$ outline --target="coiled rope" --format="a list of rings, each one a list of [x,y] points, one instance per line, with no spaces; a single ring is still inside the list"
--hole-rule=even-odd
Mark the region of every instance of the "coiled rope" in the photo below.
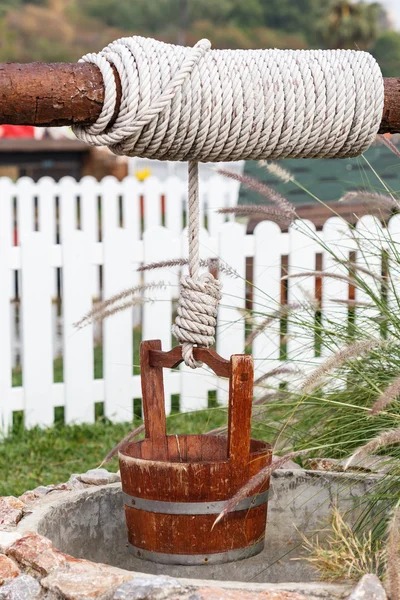
[[[116,154],[164,160],[189,161],[189,277],[182,278],[178,315],[173,331],[183,348],[184,361],[192,367],[198,366],[192,354],[193,345],[208,346],[213,345],[218,302],[220,298],[219,283],[209,273],[199,275],[198,206],[198,161],[204,162],[293,157],[347,157],[359,155],[372,143],[378,131],[382,115],[384,96],[382,76],[378,65],[370,54],[358,51],[336,50],[210,50],[209,40],[201,40],[192,48],[170,45],[150,39],[135,36],[114,41],[99,53],[86,55],[80,60],[97,64],[104,78],[105,95],[102,111],[96,123],[89,126],[75,126],[74,131],[78,138],[92,145],[106,145]],[[109,126],[115,111],[117,92],[112,64],[117,71],[121,82],[122,94],[118,115],[114,123]]]

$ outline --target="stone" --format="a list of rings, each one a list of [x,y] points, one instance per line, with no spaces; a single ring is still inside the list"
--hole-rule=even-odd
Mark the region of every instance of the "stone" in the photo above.
[[[150,577],[136,577],[123,583],[114,593],[113,600],[164,600],[173,597],[174,600],[179,596],[185,592],[185,588],[180,584],[178,580],[165,576],[159,576],[158,578]]]
[[[12,557],[21,565],[29,568],[42,576],[47,575],[53,570],[66,564],[68,557],[54,548],[50,540],[42,536],[35,533],[28,533],[15,542],[7,551],[7,555]]]
[[[16,497],[10,496],[6,496],[4,497],[0,497],[0,530],[6,530],[15,527],[22,517],[23,513],[24,503]]]
[[[16,531],[0,531],[0,552],[2,553],[6,553],[9,547],[14,544],[17,540],[24,536],[22,536],[22,534]]]
[[[211,587],[204,587],[196,590],[188,599],[193,600],[308,600],[306,596],[295,592],[280,590],[249,591],[242,589],[230,589]]]
[[[61,485],[66,486],[62,489],[74,490],[87,489],[88,485],[84,483],[79,479],[80,475],[76,474],[72,474],[69,479],[66,483]],[[59,485],[57,489],[61,489]]]
[[[0,600],[34,600],[39,599],[42,595],[42,589],[39,582],[31,576],[23,574],[10,581],[0,588]]]
[[[121,480],[120,475],[116,473],[112,473],[103,468],[99,468],[90,470],[83,474],[78,477],[81,482],[91,485],[105,485],[120,482]]]
[[[58,594],[66,600],[88,600],[95,599],[108,600],[112,598],[115,591],[121,584],[134,576],[132,572],[125,571],[105,564],[97,563],[93,563],[89,561],[70,558],[65,568],[61,568],[56,570],[41,581],[43,587],[56,594]]]
[[[282,470],[283,469],[291,469],[302,470],[302,467],[289,458],[286,462],[281,465]],[[281,457],[277,456],[273,456],[272,461],[272,463],[276,462],[276,461],[281,459]]]
[[[39,486],[34,489],[33,492],[37,493],[39,496],[43,496],[46,495],[55,489],[56,486],[52,485],[47,485],[49,486]]]
[[[30,490],[25,492],[25,493],[18,497],[19,500],[25,504],[31,504],[37,500],[41,497],[40,494],[33,490]]]
[[[20,574],[20,570],[13,560],[12,560],[3,554],[0,554],[0,586],[13,579]]]
[[[350,595],[348,600],[387,600],[387,595],[383,586],[379,579],[376,575],[372,574],[365,574],[361,579]]]

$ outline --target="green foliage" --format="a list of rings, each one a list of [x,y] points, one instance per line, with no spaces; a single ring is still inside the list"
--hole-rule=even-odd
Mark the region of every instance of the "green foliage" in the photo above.
[[[355,3],[350,0],[332,0],[327,6],[327,8],[316,23],[315,28],[316,41],[328,48],[339,48],[364,49],[369,47],[374,41],[378,34],[378,21],[382,11],[382,7],[376,3],[371,4]]]
[[[92,425],[74,425],[68,426],[60,425],[45,429],[35,428],[27,431],[17,426],[14,432],[0,442],[0,495],[12,495],[17,496],[28,490],[40,485],[46,485],[67,481],[72,472],[81,473],[89,469],[98,467],[107,453],[136,426],[140,424],[138,420],[134,423],[111,424],[108,420],[101,418]],[[167,420],[169,433],[203,433],[226,423],[226,409],[210,409],[208,410],[182,414],[172,414]],[[116,458],[106,467],[110,470],[118,470],[118,462]]]
[[[400,33],[393,31],[385,31],[379,36],[371,50],[371,52],[380,65],[384,77],[398,77],[400,72]]]
[[[381,19],[383,10],[380,5],[344,0],[267,0],[217,0],[89,0],[0,0],[0,60],[28,61],[37,60],[51,61],[66,60],[75,60],[84,53],[98,50],[115,38],[130,35],[152,36],[167,42],[193,44],[202,36],[210,37],[214,48],[301,48],[321,46],[332,47],[369,47],[374,43],[377,33],[377,22]]]
[[[125,0],[122,2],[119,0],[85,0],[78,6],[87,16],[94,17],[98,19],[107,26],[115,27],[136,32],[144,31],[153,32],[159,31],[169,22],[175,22],[179,21],[179,13],[180,7],[179,0]]]

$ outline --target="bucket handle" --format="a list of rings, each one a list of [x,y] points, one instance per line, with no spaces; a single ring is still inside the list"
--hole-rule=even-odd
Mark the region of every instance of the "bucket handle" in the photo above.
[[[221,357],[213,349],[199,348],[194,347],[194,358],[203,362],[212,369],[217,376],[229,378],[228,448],[228,454],[232,467],[232,471],[237,473],[238,478],[246,480],[247,468],[249,464],[250,452],[251,419],[254,372],[253,358],[249,355],[232,355],[230,361]],[[168,460],[168,450],[166,432],[166,422],[162,368],[174,368],[183,362],[181,346],[178,346],[167,352],[162,351],[161,340],[149,340],[141,343],[140,350],[141,377],[146,438],[150,439],[154,442],[153,455],[156,460]]]

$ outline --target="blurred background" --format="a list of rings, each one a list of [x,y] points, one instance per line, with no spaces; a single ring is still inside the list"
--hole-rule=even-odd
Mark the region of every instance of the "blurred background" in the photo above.
[[[371,2],[346,0],[217,0],[0,0],[0,61],[77,61],[82,54],[100,49],[116,38],[136,34],[153,37],[171,43],[192,45],[202,37],[210,38],[213,48],[346,48],[367,50],[377,58],[385,77],[400,76],[400,0],[386,0]],[[4,126],[0,128],[0,174],[16,178],[27,174],[35,180],[48,174],[57,180],[68,174],[78,179],[89,173],[99,179],[111,173],[121,180],[129,171],[145,179],[150,173],[162,178],[174,172],[185,177],[185,169],[176,165],[158,164],[115,157],[106,150],[90,149],[74,139],[69,129],[45,130]],[[324,202],[334,202],[346,191],[375,186],[377,182],[371,181],[372,172],[361,159],[323,161],[319,160],[283,161],[284,165],[295,173],[296,178]],[[366,152],[367,159],[394,190],[400,189],[400,179],[395,156],[381,143]],[[284,186],[284,193],[296,204],[310,203],[314,200],[297,186]],[[245,170],[273,186],[281,184],[251,160],[244,165]],[[242,188],[239,202],[262,201]],[[391,139],[398,144],[397,136]]]

